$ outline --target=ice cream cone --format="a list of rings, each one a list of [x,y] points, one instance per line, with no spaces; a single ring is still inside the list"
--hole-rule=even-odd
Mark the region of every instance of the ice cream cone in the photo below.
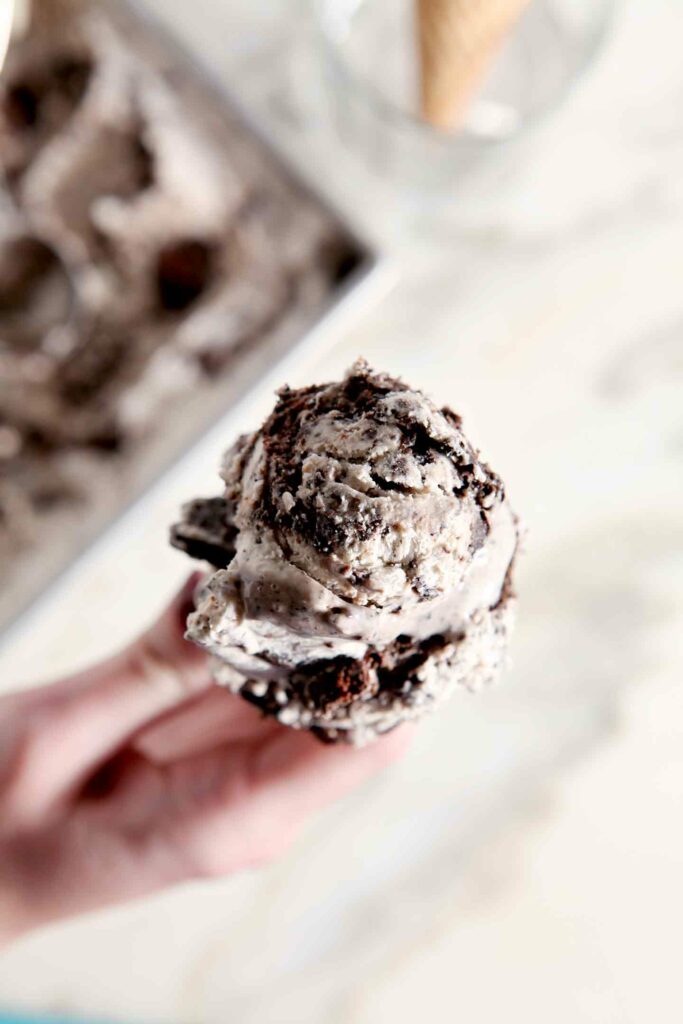
[[[450,130],[457,126],[470,99],[506,34],[528,4],[530,0],[416,0],[420,65],[421,109],[424,119],[438,129]]]

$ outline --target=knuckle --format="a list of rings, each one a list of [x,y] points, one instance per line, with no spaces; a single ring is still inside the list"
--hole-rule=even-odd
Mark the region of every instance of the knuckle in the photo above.
[[[290,843],[279,840],[254,838],[249,840],[242,836],[237,847],[232,844],[209,841],[199,844],[193,844],[184,850],[184,859],[188,876],[197,879],[219,879],[240,870],[261,868],[271,864],[282,856]]]
[[[236,867],[231,856],[214,844],[202,844],[198,846],[194,845],[186,852],[185,861],[188,877],[199,879],[214,879],[223,877],[233,871]]]
[[[35,781],[42,773],[44,754],[44,732],[46,724],[45,717],[34,715],[23,724],[15,736],[4,756],[0,773],[0,803],[3,823],[10,824],[23,818],[30,812],[35,794]]]
[[[176,823],[164,830],[163,836],[156,836],[169,853],[178,880],[199,880],[216,878],[226,875],[233,867],[229,862],[225,844],[221,843],[219,837],[209,835],[201,831],[180,829]]]
[[[182,661],[174,656],[174,650],[167,650],[158,642],[153,629],[142,634],[126,653],[126,667],[129,672],[149,685],[165,687],[180,694],[190,693],[193,688],[193,680],[191,674],[185,671]]]
[[[218,879],[224,877],[232,872],[236,867],[229,858],[219,854],[206,852],[197,859],[196,866],[196,877],[203,879]]]
[[[149,633],[144,633],[128,650],[126,656],[127,668],[133,675],[149,685],[157,685],[165,683],[178,686],[182,683],[173,665],[157,647]]]

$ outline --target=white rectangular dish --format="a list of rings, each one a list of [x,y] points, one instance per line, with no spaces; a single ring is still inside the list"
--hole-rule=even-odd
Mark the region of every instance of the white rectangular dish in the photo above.
[[[214,424],[231,422],[238,406],[260,387],[273,387],[287,376],[287,368],[325,350],[349,322],[393,278],[390,270],[327,203],[299,180],[241,113],[224,87],[213,82],[142,6],[110,0],[96,9],[124,46],[141,67],[142,78],[150,70],[192,122],[192,130],[209,138],[213,147],[225,154],[245,194],[238,209],[257,212],[253,218],[259,231],[259,202],[276,215],[269,240],[290,252],[304,251],[299,264],[294,256],[283,257],[281,271],[289,296],[275,318],[233,342],[215,365],[148,413],[149,424],[140,433],[116,442],[104,456],[104,445],[68,438],[64,445],[71,461],[77,460],[84,493],[74,502],[44,502],[36,517],[35,538],[24,551],[10,542],[0,549],[0,569],[4,581],[0,597],[0,633],[6,641],[10,626],[55,585],[66,569],[85,556],[96,557],[99,545],[128,508],[136,504],[138,514],[150,490]],[[23,395],[5,384],[5,394],[0,390],[0,425],[29,438],[34,475],[42,473],[54,455],[55,443],[44,424],[26,426]],[[46,88],[35,89],[35,57],[30,51],[23,67],[10,59],[4,103],[11,92],[13,117],[36,119],[35,108]],[[28,173],[22,168],[7,188],[9,199],[33,233],[36,215],[25,195],[31,196],[31,164]],[[168,330],[172,346],[187,324],[166,309],[153,320],[153,330]],[[301,223],[313,225],[300,244],[297,232]],[[92,241],[95,265],[101,258],[99,236]],[[148,313],[132,331],[149,329]],[[321,269],[318,252],[331,264]],[[0,300],[0,352],[2,343],[2,304]],[[24,123],[20,142],[28,136]]]

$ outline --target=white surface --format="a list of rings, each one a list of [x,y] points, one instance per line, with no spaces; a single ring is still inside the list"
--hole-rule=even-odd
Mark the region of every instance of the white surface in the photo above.
[[[0,1002],[139,1020],[255,1024],[349,1024],[521,1020],[529,1024],[675,1024],[683,1015],[679,978],[683,772],[681,611],[683,606],[683,292],[681,285],[683,134],[681,127],[680,7],[677,0],[625,3],[610,47],[570,102],[490,188],[452,206],[439,230],[422,225],[416,241],[399,243],[404,283],[323,360],[289,374],[291,384],[337,375],[358,353],[428,389],[464,414],[466,426],[504,477],[531,533],[519,580],[520,610],[513,669],[499,691],[460,701],[422,728],[414,748],[402,764],[317,820],[285,860],[265,871],[180,892],[44,933],[25,941],[0,959]],[[214,434],[156,495],[143,520],[134,517],[112,537],[105,556],[69,581],[61,598],[43,610],[0,660],[3,686],[30,683],[84,663],[131,637],[186,571],[186,561],[165,546],[166,529],[182,499],[214,490],[221,438]],[[365,180],[352,158],[332,152],[320,125],[314,142],[281,88],[264,87],[257,69],[274,64],[260,45],[273,37],[268,17],[247,35],[217,31],[227,16],[219,0],[174,1],[170,8],[189,38],[206,11],[214,58],[249,63],[239,82],[298,155],[385,239],[403,233],[407,217],[385,189]],[[245,412],[244,429],[257,422],[271,401],[265,394]]]

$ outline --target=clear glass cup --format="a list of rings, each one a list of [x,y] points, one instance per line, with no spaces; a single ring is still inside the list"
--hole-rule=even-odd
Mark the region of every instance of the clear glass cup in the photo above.
[[[613,5],[612,0],[533,0],[499,49],[457,127],[453,132],[435,129],[420,117],[414,0],[313,0],[318,48],[336,130],[344,142],[358,150],[384,179],[430,191],[448,190],[453,183],[544,118],[562,100],[596,52],[608,26]]]

